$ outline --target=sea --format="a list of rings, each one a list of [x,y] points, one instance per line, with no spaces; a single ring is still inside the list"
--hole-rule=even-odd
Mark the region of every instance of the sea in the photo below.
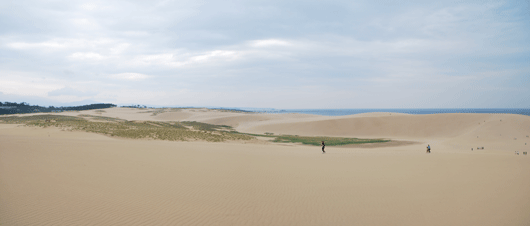
[[[318,115],[327,116],[340,116],[374,112],[406,113],[407,114],[432,114],[455,113],[471,113],[494,114],[518,114],[530,116],[530,109],[518,108],[443,108],[435,109],[437,108],[421,109],[360,109],[267,109],[245,108],[240,108],[239,110],[262,113],[284,114],[291,113],[297,113]]]

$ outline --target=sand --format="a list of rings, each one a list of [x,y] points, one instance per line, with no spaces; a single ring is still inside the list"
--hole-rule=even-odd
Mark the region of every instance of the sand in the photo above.
[[[386,138],[399,141],[399,145],[335,147],[326,147],[327,154],[322,154],[319,147],[293,144],[280,144],[260,142],[228,142],[224,143],[159,141],[118,139],[92,133],[63,131],[56,128],[38,128],[0,124],[0,225],[530,225],[530,156],[521,154],[530,148],[530,117],[519,115],[489,114],[458,114],[414,115],[381,113],[334,117],[293,114],[280,115],[237,113],[202,110],[184,110],[154,115],[133,109],[113,108],[101,113],[93,111],[59,113],[72,115],[89,114],[122,118],[127,120],[194,121],[231,125],[243,132],[371,138]],[[424,154],[427,144],[432,146],[432,154]]]

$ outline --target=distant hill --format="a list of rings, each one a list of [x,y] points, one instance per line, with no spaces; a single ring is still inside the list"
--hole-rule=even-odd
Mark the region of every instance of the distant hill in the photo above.
[[[52,112],[71,111],[90,110],[97,109],[101,109],[113,107],[117,106],[113,104],[107,104],[103,103],[84,105],[80,106],[60,107],[56,107],[52,106],[46,107],[35,105],[30,105],[24,102],[19,103],[13,102],[0,102],[0,115],[7,114],[33,113],[40,112]]]

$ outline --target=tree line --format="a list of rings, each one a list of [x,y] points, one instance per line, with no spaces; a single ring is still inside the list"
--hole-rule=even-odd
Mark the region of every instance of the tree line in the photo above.
[[[18,103],[14,102],[0,102],[0,115],[5,114],[16,114],[25,113],[48,112],[74,111],[86,110],[101,109],[113,107],[116,107],[117,105],[105,103],[92,104],[79,106],[60,107],[56,107],[52,106],[46,107],[35,105],[31,105],[25,102]]]

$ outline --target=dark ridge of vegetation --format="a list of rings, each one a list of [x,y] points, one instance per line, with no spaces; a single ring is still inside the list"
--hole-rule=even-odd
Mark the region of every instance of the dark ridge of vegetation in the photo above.
[[[127,106],[121,106],[119,107],[126,108],[149,108],[145,105],[131,105]]]
[[[98,104],[93,104],[80,106],[64,107],[53,107],[55,106],[44,107],[36,105],[30,105],[25,102],[18,103],[14,102],[3,102],[5,103],[0,102],[0,115],[5,114],[16,114],[25,113],[48,112],[52,112],[73,111],[90,110],[97,109],[101,109],[113,107],[117,106],[113,104],[106,104],[102,103]]]
[[[182,109],[200,110],[214,110],[224,112],[244,113],[253,113],[255,112],[238,109],[222,108],[210,108],[192,107],[177,107],[175,108],[162,108],[165,109],[169,109],[173,111],[184,110]]]
[[[391,140],[377,139],[364,139],[352,138],[330,137],[306,137],[302,136],[284,135],[275,136],[271,136],[276,138],[272,142],[289,143],[300,143],[308,145],[320,146],[322,141],[324,141],[326,146],[337,146],[351,144],[376,143],[387,142]]]
[[[213,110],[223,112],[243,113],[254,113],[254,112],[242,110],[234,109],[214,108],[203,108],[183,107],[179,107],[175,108],[149,108],[153,110],[146,110],[139,113],[152,113],[152,117],[162,113],[169,112],[177,112],[185,109],[189,109],[193,111],[195,110],[204,111]],[[138,107],[132,106],[133,107],[138,108],[140,107]],[[123,106],[126,107],[132,107],[128,106]]]
[[[226,112],[243,113],[253,113],[255,112],[244,110],[238,109],[222,108],[210,108],[208,109],[222,111],[222,112]]]
[[[218,142],[228,140],[250,140],[255,138],[248,135],[238,134],[222,131],[231,127],[213,125],[195,122],[167,122],[145,121],[141,122],[89,115],[80,115],[81,117],[57,115],[35,115],[33,116],[19,116],[0,117],[0,122],[12,124],[24,124],[29,126],[48,127],[52,126],[61,128],[72,131],[83,131],[97,133],[106,135],[134,139],[150,139],[176,141],[202,140],[212,142]],[[83,117],[88,117],[103,121],[89,121]],[[187,126],[192,127],[193,130],[188,129]]]

